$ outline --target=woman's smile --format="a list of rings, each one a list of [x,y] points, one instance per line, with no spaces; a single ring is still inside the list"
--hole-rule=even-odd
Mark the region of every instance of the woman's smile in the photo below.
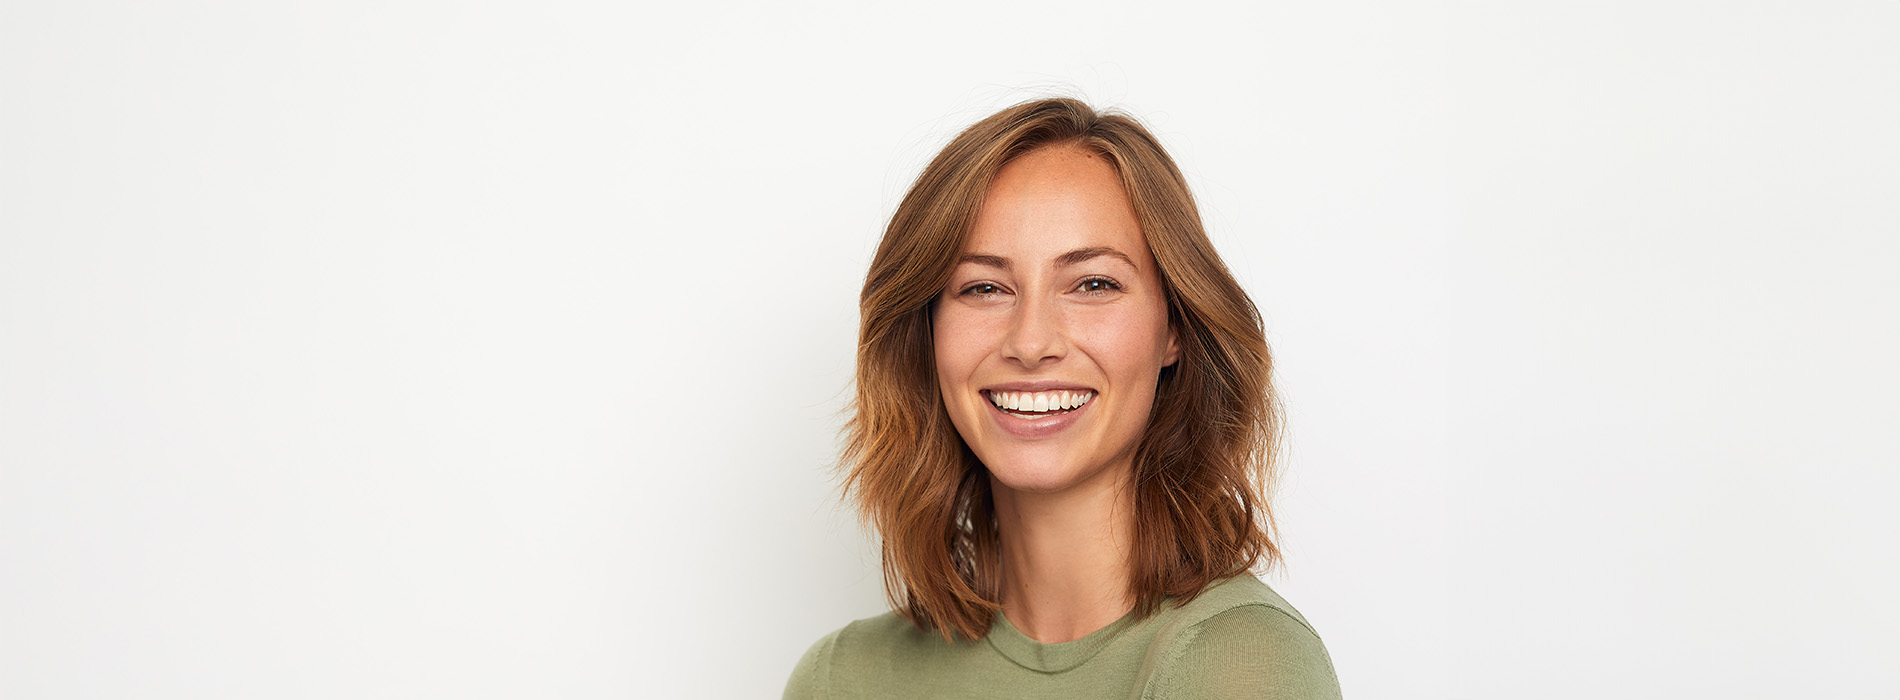
[[[1010,434],[1023,439],[1044,438],[1060,432],[1079,421],[1096,394],[1092,389],[1068,389],[1033,391],[989,389],[982,392],[993,407],[992,416],[1000,428]]]

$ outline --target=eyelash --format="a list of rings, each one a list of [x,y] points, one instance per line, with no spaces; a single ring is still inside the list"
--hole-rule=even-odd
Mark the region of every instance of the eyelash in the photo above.
[[[1123,288],[1121,284],[1109,278],[1098,276],[1091,276],[1080,281],[1077,286],[1077,291],[1087,294],[1097,295],[1112,291],[1119,291]],[[972,295],[981,296],[989,296],[1001,292],[1002,287],[993,283],[985,282],[980,282],[968,286],[961,291],[959,295],[966,296]],[[1081,289],[1096,282],[1102,283],[1104,288],[1096,289]],[[997,291],[983,292],[976,291],[982,288],[990,288]]]
[[[1122,289],[1122,285],[1111,279],[1104,277],[1096,276],[1092,276],[1082,280],[1078,285],[1078,288],[1083,287],[1095,282],[1103,283],[1104,288],[1091,290],[1082,290],[1083,293],[1096,294],[1112,291],[1118,291]]]

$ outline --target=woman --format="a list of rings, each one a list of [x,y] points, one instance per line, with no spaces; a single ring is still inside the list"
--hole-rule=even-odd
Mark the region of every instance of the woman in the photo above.
[[[1270,386],[1270,359],[1257,311],[1210,246],[1183,177],[1153,137],[1135,121],[1064,98],[1021,104],[980,121],[953,140],[921,174],[890,221],[863,287],[855,412],[847,430],[845,490],[882,537],[886,587],[895,612],[853,623],[819,640],[799,663],[784,694],[789,698],[986,697],[1109,698],[1123,697],[1334,698],[1339,688],[1322,642],[1296,610],[1248,572],[1278,561],[1266,501],[1279,418]]]

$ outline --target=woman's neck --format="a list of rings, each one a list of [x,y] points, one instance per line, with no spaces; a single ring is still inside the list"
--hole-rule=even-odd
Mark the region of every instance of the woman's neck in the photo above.
[[[1098,478],[1058,492],[1029,492],[1013,490],[991,478],[1003,560],[1002,609],[1010,623],[1030,638],[1045,643],[1071,642],[1113,623],[1134,607],[1129,594],[1130,553],[1133,540],[1132,504],[1126,482],[1130,469],[1109,469]]]

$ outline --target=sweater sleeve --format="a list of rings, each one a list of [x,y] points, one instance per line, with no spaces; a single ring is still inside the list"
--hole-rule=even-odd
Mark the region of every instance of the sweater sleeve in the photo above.
[[[1319,637],[1304,622],[1278,609],[1263,605],[1247,605],[1222,612],[1189,629],[1174,646],[1174,657],[1150,687],[1146,697],[1173,700],[1212,699],[1287,700],[1340,700],[1340,689],[1330,658]]]
[[[842,629],[828,634],[814,643],[797,663],[782,695],[783,700],[823,700],[830,696],[829,677],[831,652]]]

